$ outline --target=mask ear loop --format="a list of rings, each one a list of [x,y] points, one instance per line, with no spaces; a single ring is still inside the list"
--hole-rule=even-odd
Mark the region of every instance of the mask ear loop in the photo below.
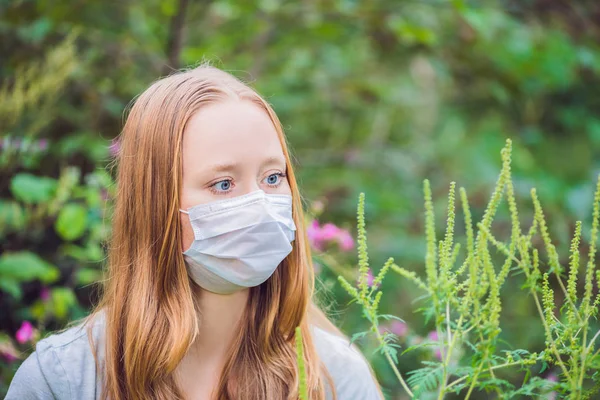
[[[179,211],[185,214],[188,214],[189,216],[189,212],[181,209],[179,209]]]

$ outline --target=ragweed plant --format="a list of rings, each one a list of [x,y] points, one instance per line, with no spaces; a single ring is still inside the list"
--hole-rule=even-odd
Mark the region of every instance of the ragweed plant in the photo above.
[[[600,388],[600,377],[597,371],[600,363],[596,342],[600,332],[594,332],[590,321],[597,316],[600,295],[594,293],[600,274],[595,264],[596,244],[600,214],[600,179],[595,194],[591,233],[583,294],[577,291],[582,223],[577,221],[571,245],[568,268],[564,267],[549,234],[542,207],[535,191],[531,192],[535,214],[529,229],[524,230],[520,222],[511,174],[511,140],[502,151],[502,169],[481,221],[475,224],[471,215],[466,189],[460,188],[459,193],[465,227],[465,244],[455,243],[456,197],[455,183],[450,184],[445,235],[439,242],[436,236],[434,209],[429,181],[424,180],[426,253],[424,277],[397,265],[390,258],[381,269],[372,285],[366,285],[369,271],[364,214],[364,194],[360,194],[358,208],[358,283],[354,286],[343,277],[338,280],[355,302],[361,306],[370,326],[369,331],[354,335],[353,339],[369,334],[373,334],[379,345],[378,349],[385,357],[402,387],[411,398],[445,398],[448,393],[460,394],[462,398],[469,399],[475,391],[495,392],[497,398],[538,395],[552,390],[568,399],[590,399]],[[395,317],[379,314],[378,308],[382,294],[380,284],[390,269],[425,291],[423,311],[426,319],[435,322],[440,357],[439,361],[425,361],[422,367],[403,376],[398,369],[398,347],[395,335],[380,329],[380,321]],[[502,310],[501,292],[508,278],[513,275],[523,276],[523,289],[529,293],[537,309],[546,337],[545,349],[537,354],[524,349],[500,351],[500,317]],[[503,200],[507,203],[511,222],[510,237],[504,242],[492,234],[492,223]],[[512,368],[526,371],[524,382],[518,387],[496,375],[497,370]],[[555,384],[532,374],[533,365],[541,366],[543,370],[555,365],[560,371],[559,381]],[[555,281],[563,299],[559,308],[549,280]],[[542,266],[540,251],[545,252],[547,268]],[[458,348],[467,350],[455,361]],[[420,344],[404,351],[411,351],[428,344]],[[538,242],[543,243],[542,250],[535,247]]]
[[[297,357],[297,362],[299,374],[299,400],[309,400],[308,396],[308,392],[306,380],[306,371],[304,359],[303,344],[302,335],[300,327],[297,327],[295,331],[295,342]]]

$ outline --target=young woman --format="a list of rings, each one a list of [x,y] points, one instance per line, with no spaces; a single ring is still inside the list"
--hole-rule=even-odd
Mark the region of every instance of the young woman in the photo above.
[[[121,137],[112,240],[109,247],[108,272],[101,301],[84,323],[42,340],[18,370],[8,392],[8,399],[100,399],[121,400],[144,399],[193,399],[270,400],[297,399],[299,382],[294,341],[295,328],[301,326],[310,399],[371,400],[383,398],[367,362],[312,303],[313,271],[303,221],[301,201],[280,121],[268,103],[249,87],[231,75],[213,67],[202,66],[158,80],[137,98],[128,116]]]

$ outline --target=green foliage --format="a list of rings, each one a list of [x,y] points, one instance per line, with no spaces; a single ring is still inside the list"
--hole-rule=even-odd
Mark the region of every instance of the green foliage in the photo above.
[[[95,284],[101,278],[100,269],[104,254],[102,246],[109,233],[102,220],[111,217],[106,202],[112,194],[112,178],[108,172],[66,162],[75,152],[61,153],[46,136],[57,119],[61,125],[66,123],[58,105],[65,100],[63,94],[79,63],[76,56],[75,34],[71,33],[29,60],[16,57],[9,62],[2,61],[3,72],[13,72],[3,78],[0,87],[0,213],[0,309],[8,311],[1,314],[2,326],[0,336],[0,376],[9,378],[0,379],[0,396],[5,393],[16,363],[4,362],[21,358],[26,354],[21,351],[33,348],[32,343],[15,344],[14,334],[23,320],[30,320],[37,329],[31,341],[39,339],[39,330],[62,328],[65,321],[86,315],[86,306],[82,306],[80,297],[91,297],[82,286]],[[38,42],[51,26],[47,20],[23,31],[23,36]],[[101,147],[96,140],[96,153],[108,154],[107,141],[103,139]],[[54,160],[48,156],[56,150],[62,156]]]
[[[45,283],[50,283],[54,281],[60,276],[57,268],[45,261],[35,254],[27,251],[23,251],[12,253],[6,252],[0,255],[0,284],[0,288],[9,293],[18,300],[22,295],[20,284],[24,282],[29,282],[37,279]]]
[[[55,229],[64,240],[71,241],[80,238],[83,234],[87,226],[87,213],[86,208],[79,204],[68,204],[61,209],[56,220]]]
[[[37,177],[31,174],[25,173],[19,173],[12,178],[10,188],[13,195],[16,199],[28,204],[37,204],[47,202],[51,199],[53,194],[56,189],[56,180],[46,177]]]
[[[397,266],[392,269],[425,291],[427,305],[421,308],[427,318],[434,317],[441,362],[423,361],[424,366],[409,372],[409,378],[405,381],[397,366],[399,362],[393,342],[380,332],[377,322],[383,317],[377,313],[382,291],[373,286],[370,293],[377,292],[375,298],[365,295],[365,284],[369,270],[364,219],[364,194],[359,197],[358,215],[359,271],[361,275],[356,288],[343,278],[339,278],[342,286],[362,308],[383,353],[403,388],[411,398],[422,398],[426,393],[436,392],[438,400],[453,392],[470,399],[475,390],[494,391],[503,399],[523,395],[541,395],[548,387],[540,377],[522,383],[520,389],[497,374],[502,368],[525,369],[528,377],[532,375],[531,366],[542,363],[560,367],[560,392],[568,399],[587,399],[598,383],[597,367],[600,357],[596,341],[600,332],[592,321],[597,312],[598,296],[593,304],[591,295],[595,277],[598,273],[594,260],[600,210],[600,176],[594,202],[590,247],[583,295],[579,294],[576,286],[580,255],[581,221],[577,222],[570,250],[570,269],[567,287],[563,282],[563,269],[556,248],[552,243],[540,201],[532,189],[532,197],[535,208],[534,220],[528,233],[523,234],[514,193],[511,172],[511,140],[502,151],[502,168],[495,188],[474,237],[471,227],[472,220],[465,189],[461,189],[467,236],[467,252],[462,263],[457,263],[453,245],[455,225],[455,183],[450,186],[445,238],[436,245],[432,197],[429,181],[424,182],[427,252],[425,260],[426,280],[422,281],[414,272]],[[539,354],[521,350],[499,352],[501,327],[500,316],[503,309],[501,292],[510,274],[524,276],[525,286],[534,301],[546,336],[545,348]],[[511,217],[511,233],[508,245],[495,237],[492,232],[492,223],[500,208],[505,198]],[[549,269],[541,272],[535,233],[537,229],[548,257]],[[565,300],[558,313],[555,293],[550,284],[551,275],[557,280]],[[452,354],[465,345],[471,349],[456,362]],[[489,247],[497,249],[504,259],[493,257]],[[389,261],[380,272],[384,277],[390,265]],[[411,351],[424,346],[414,346],[406,351]]]

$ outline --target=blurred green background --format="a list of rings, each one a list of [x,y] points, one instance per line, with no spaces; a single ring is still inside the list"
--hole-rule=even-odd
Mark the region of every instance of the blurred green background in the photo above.
[[[390,255],[403,267],[422,273],[424,254],[422,179],[431,179],[440,225],[450,180],[467,189],[476,219],[481,215],[500,168],[500,151],[506,138],[514,139],[513,171],[524,225],[530,224],[529,189],[536,186],[559,248],[566,248],[576,218],[588,226],[600,151],[600,7],[597,1],[521,0],[460,1],[436,0],[309,0],[301,1],[181,0],[107,1],[87,0],[16,0],[0,2],[0,396],[4,394],[17,367],[39,337],[86,313],[95,298],[104,258],[103,244],[110,233],[111,160],[127,103],[156,79],[174,69],[207,60],[253,84],[275,108],[286,130],[310,216],[307,222],[331,223],[354,234],[357,194],[365,192],[370,255],[375,271]],[[337,323],[349,334],[367,327],[356,305],[351,305],[335,279],[338,274],[354,275],[355,251],[331,243],[315,249],[321,299]],[[503,340],[534,352],[544,347],[543,333],[531,299],[518,293],[522,280],[510,278],[503,297]],[[423,294],[395,275],[384,281],[383,311],[397,315],[408,322],[403,341],[418,341],[432,329],[416,311],[415,299]],[[371,341],[359,341],[390,398],[401,398],[399,386],[382,356],[373,354]],[[410,353],[400,359],[400,370],[409,371],[432,354]],[[508,224],[505,212],[495,224],[499,233]]]

